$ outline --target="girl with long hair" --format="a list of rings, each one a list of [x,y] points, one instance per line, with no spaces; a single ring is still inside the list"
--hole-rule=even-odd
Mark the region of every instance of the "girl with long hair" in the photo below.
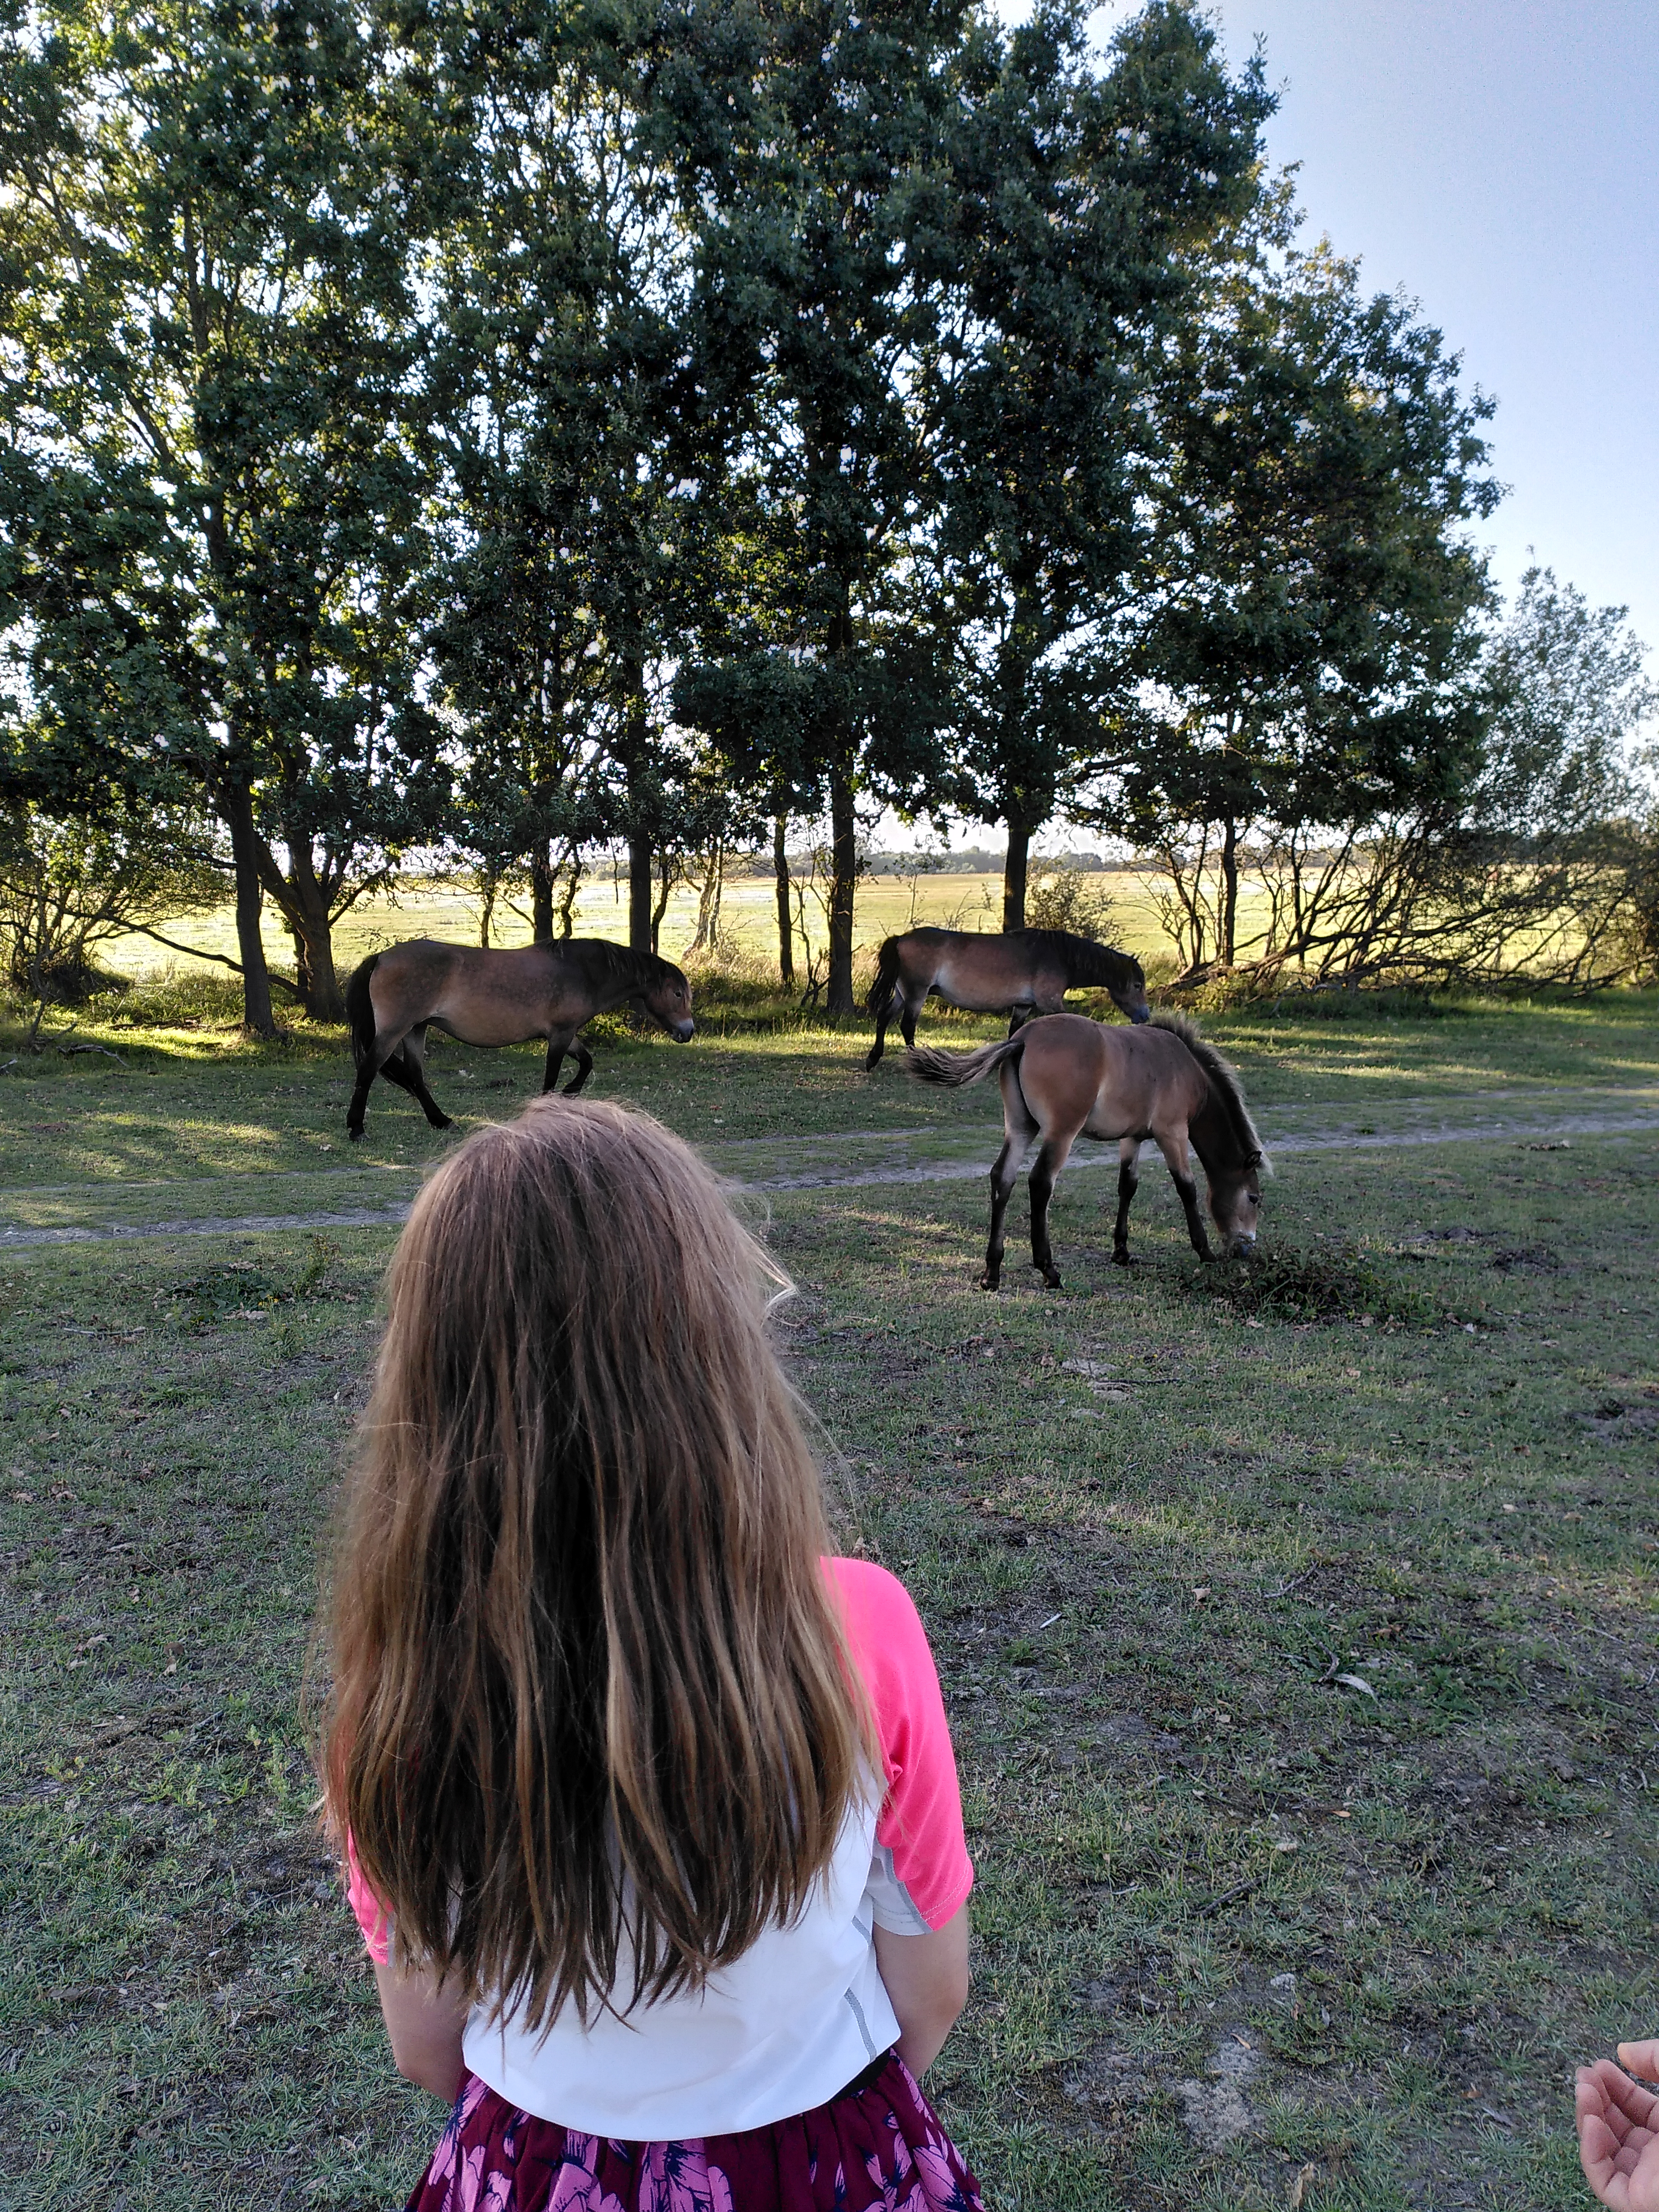
[[[329,1626],[334,1676],[322,1758],[326,1814],[343,1846],[398,2068],[454,2108],[410,2208],[441,2212],[981,2212],[978,2188],[917,2085],[966,2001],[969,1863],[939,1685],[920,1620],[901,1583],[870,1563],[830,1557],[820,1473],[765,1329],[766,1285],[781,1281],[692,1152],[652,1120],[606,1105],[550,1097],[463,1144],[423,1188],[392,1265],[389,1318],[355,1468]]]

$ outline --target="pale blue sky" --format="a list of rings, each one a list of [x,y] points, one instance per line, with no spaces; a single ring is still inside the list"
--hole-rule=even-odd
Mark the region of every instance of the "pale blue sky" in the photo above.
[[[1268,81],[1281,95],[1266,137],[1274,166],[1297,161],[1306,240],[1327,231],[1339,252],[1361,258],[1363,281],[1375,290],[1405,290],[1463,357],[1465,377],[1499,402],[1490,431],[1495,471],[1510,493],[1480,533],[1506,590],[1528,563],[1528,549],[1599,604],[1624,604],[1659,670],[1659,0],[1214,0],[1213,15],[1236,64],[1265,36]],[[1115,0],[1101,10],[1103,33],[1135,10]],[[1001,0],[1000,12],[1012,21],[1028,12],[1017,0]]]

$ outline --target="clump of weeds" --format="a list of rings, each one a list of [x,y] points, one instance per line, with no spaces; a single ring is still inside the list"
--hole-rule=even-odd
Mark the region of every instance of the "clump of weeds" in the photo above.
[[[1430,1295],[1382,1265],[1356,1243],[1304,1249],[1276,1243],[1261,1247],[1246,1257],[1181,1269],[1177,1279],[1188,1294],[1224,1304],[1248,1317],[1260,1316],[1304,1322],[1353,1322],[1415,1328],[1438,1328],[1457,1318]]]

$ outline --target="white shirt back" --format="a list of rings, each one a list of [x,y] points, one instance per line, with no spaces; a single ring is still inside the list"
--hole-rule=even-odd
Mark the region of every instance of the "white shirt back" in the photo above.
[[[890,1854],[876,1845],[874,1803],[848,1814],[828,1875],[796,1924],[772,1929],[701,1990],[638,2007],[629,2015],[591,2012],[585,2025],[570,2007],[533,2036],[510,2015],[493,2026],[480,2009],[469,2020],[462,2045],[466,2065],[513,2106],[580,2132],[620,2140],[657,2141],[713,2136],[766,2125],[824,2104],[896,2042],[900,2030],[877,1967],[872,1934],[878,1903],[892,1883]]]

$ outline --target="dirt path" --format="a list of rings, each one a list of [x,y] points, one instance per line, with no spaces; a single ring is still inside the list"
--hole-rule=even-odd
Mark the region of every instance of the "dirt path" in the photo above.
[[[1469,1094],[1449,1116],[1444,1101],[1402,1098],[1375,1102],[1358,1115],[1316,1104],[1263,1109],[1257,1117],[1273,1155],[1496,1141],[1565,1145],[1581,1138],[1659,1131],[1659,1089],[1555,1091],[1546,1097],[1502,1091]],[[995,1124],[971,1129],[860,1132],[826,1136],[738,1141],[705,1146],[706,1154],[739,1188],[758,1192],[908,1185],[982,1179],[995,1150]],[[356,1206],[324,1205],[287,1211],[191,1213],[147,1219],[108,1218],[118,1194],[107,1184],[43,1187],[0,1194],[0,1250],[217,1235],[396,1227],[408,1216],[409,1197]],[[343,1166],[339,1169],[118,1186],[120,1200],[138,1190],[180,1192],[224,1184],[337,1183],[395,1173],[416,1184],[419,1170]],[[1115,1147],[1103,1145],[1073,1157],[1070,1170],[1115,1166]],[[40,1223],[19,1218],[31,1211],[103,1212],[105,1218]]]

